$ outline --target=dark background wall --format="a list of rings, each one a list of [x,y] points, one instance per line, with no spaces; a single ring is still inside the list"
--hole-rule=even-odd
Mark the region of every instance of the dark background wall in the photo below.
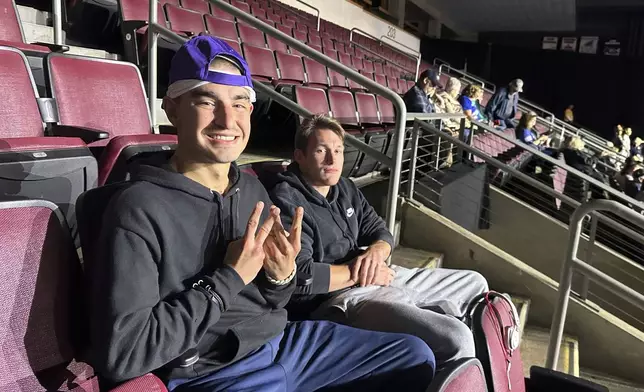
[[[553,112],[561,118],[567,105],[574,104],[577,122],[606,137],[611,137],[614,125],[618,123],[633,127],[635,134],[644,135],[644,103],[640,98],[644,89],[644,12],[631,9],[595,8],[585,11],[578,11],[577,32],[481,33],[478,44],[444,40],[423,39],[420,46],[423,57],[429,60],[437,57],[447,61],[454,67],[462,69],[467,62],[467,70],[497,84],[502,86],[518,76],[525,81],[524,97]],[[593,55],[574,52],[541,49],[543,36],[571,37],[598,36],[600,44],[597,54]],[[617,57],[603,55],[603,43],[612,39],[618,40],[621,44],[621,55]]]

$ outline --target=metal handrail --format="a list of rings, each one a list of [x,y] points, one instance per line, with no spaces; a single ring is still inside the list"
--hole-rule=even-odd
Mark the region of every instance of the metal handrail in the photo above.
[[[381,58],[384,62],[389,64],[389,66],[391,66],[404,70],[405,72],[409,72],[410,70],[405,67],[400,65],[396,63],[391,62],[384,56],[359,43],[357,42],[351,42],[349,43],[364,50],[376,56]]]
[[[317,8],[301,0],[295,0],[298,2],[307,6],[312,9],[314,9],[317,13],[317,29],[319,32],[320,28],[320,10]]]
[[[416,81],[419,74],[420,65],[421,63],[421,59],[422,55],[421,52],[406,45],[388,36],[383,34],[380,38],[381,43],[384,43],[383,39],[386,39],[411,51],[417,56],[416,73]]]
[[[548,185],[507,164],[501,162],[495,158],[472,146],[458,138],[434,128],[429,123],[419,120],[415,120],[412,126],[436,135],[450,143],[455,145],[464,151],[472,154],[478,157],[486,163],[494,167],[497,167],[524,182],[548,195],[576,208],[583,204],[563,193],[558,192]],[[614,229],[619,230],[644,243],[644,235],[639,233],[608,217],[603,215],[598,215],[598,219],[604,224]],[[541,158],[548,157],[537,150],[531,149],[529,151]],[[415,168],[416,162],[413,160],[410,161],[410,171]],[[411,186],[408,198],[413,195],[413,186]],[[571,168],[571,172],[579,172]]]
[[[388,191],[386,215],[387,228],[393,233],[395,228],[396,214],[401,174],[403,152],[405,140],[405,122],[407,110],[401,97],[393,91],[380,85],[372,80],[367,78],[350,68],[285,34],[279,30],[221,0],[209,0],[213,5],[234,16],[238,19],[285,43],[290,47],[317,61],[323,65],[338,72],[348,78],[391,101],[395,109],[395,146]],[[155,107],[152,103],[156,100],[157,90],[157,58],[158,50],[157,46],[158,36],[161,34],[170,39],[180,38],[178,42],[182,42],[186,39],[173,33],[166,28],[156,23],[157,17],[156,13],[158,0],[150,0],[149,19],[149,43],[148,52],[149,69],[148,71],[150,108]],[[156,115],[152,114],[153,125],[156,125]]]
[[[350,44],[360,44],[352,40],[354,31],[363,35],[373,39],[373,40],[381,42],[381,46],[383,44],[380,40],[371,34],[364,31],[356,27],[355,27],[350,30],[350,35],[349,40]],[[390,45],[387,45],[393,50],[401,54],[406,56],[410,56],[410,54],[403,51]],[[419,79],[418,78],[418,68],[416,71],[415,80]],[[418,52],[418,61],[420,61],[420,52]],[[377,55],[385,59],[387,58],[379,54]],[[398,66],[401,68],[406,69],[406,68]]]
[[[610,212],[626,220],[644,227],[644,217],[630,209],[614,201],[594,200],[577,208],[571,217],[570,224],[569,245],[562,269],[558,290],[559,296],[556,305],[551,326],[546,362],[546,368],[556,369],[564,330],[564,325],[567,313],[571,290],[573,273],[575,269],[582,273],[585,277],[599,284],[628,302],[644,310],[644,295],[636,291],[588,264],[577,257],[583,220],[589,214],[596,211]]]
[[[53,28],[54,36],[54,43],[57,45],[64,45],[63,39],[62,20],[62,0],[53,0],[52,7]]]

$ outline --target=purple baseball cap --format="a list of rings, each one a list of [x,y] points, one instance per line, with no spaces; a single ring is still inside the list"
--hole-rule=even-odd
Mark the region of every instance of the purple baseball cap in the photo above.
[[[224,41],[218,38],[206,35],[199,35],[185,42],[175,54],[171,62],[169,77],[168,97],[174,98],[202,85],[211,83],[243,87],[249,91],[251,102],[255,102],[256,98],[250,71],[245,59]],[[224,71],[213,71],[209,69],[210,65],[217,57],[229,61],[239,69],[242,75],[231,74]]]

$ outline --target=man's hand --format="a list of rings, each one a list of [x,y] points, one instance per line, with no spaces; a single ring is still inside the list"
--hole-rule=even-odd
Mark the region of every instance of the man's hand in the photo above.
[[[259,222],[264,205],[264,202],[258,202],[249,219],[245,234],[241,239],[231,242],[228,246],[224,260],[224,263],[231,266],[243,280],[245,284],[249,284],[257,275],[262,268],[265,255],[263,246],[274,225],[275,219],[274,215],[270,215],[258,231]]]
[[[302,207],[297,207],[290,232],[286,233],[281,222],[279,207],[271,206],[271,217],[275,222],[272,228],[270,235],[264,243],[264,248],[265,256],[263,264],[265,272],[274,280],[285,280],[290,276],[295,267],[295,260],[301,249],[301,242],[302,222],[304,211]]]
[[[383,261],[378,267],[376,271],[376,275],[372,284],[379,286],[389,286],[392,282],[396,274],[394,270],[388,266]]]
[[[351,273],[351,280],[359,283],[360,287],[364,287],[373,284],[376,272],[380,264],[385,262],[391,251],[391,246],[387,243],[383,241],[378,241],[367,248],[368,249],[355,259],[349,266]]]

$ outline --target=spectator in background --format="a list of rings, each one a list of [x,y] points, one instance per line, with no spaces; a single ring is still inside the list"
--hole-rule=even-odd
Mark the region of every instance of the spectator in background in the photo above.
[[[624,127],[620,124],[618,124],[615,128],[614,132],[614,136],[612,140],[612,141],[617,148],[621,150],[622,149],[623,141]]]
[[[445,89],[437,93],[434,102],[435,109],[438,113],[461,114],[463,113],[463,108],[459,102],[458,97],[461,92],[461,83],[458,79],[451,77],[448,81]],[[461,121],[458,119],[448,119],[443,122],[445,128],[453,134],[459,130]]]
[[[494,123],[498,130],[502,130],[508,128],[514,128],[516,124],[514,120],[518,111],[518,107],[519,93],[523,92],[523,88],[524,82],[520,79],[515,79],[509,84],[507,88],[499,88],[488,103],[485,112],[488,119]]]
[[[630,152],[631,155],[637,155],[642,156],[644,147],[642,138],[636,137],[633,143],[633,145]]]
[[[565,109],[564,114],[564,121],[570,124],[572,124],[574,121],[574,114],[573,109],[574,111],[574,105],[570,105]]]
[[[637,199],[639,195],[642,191],[644,180],[644,169],[640,168],[632,173],[631,179],[626,181],[626,185],[624,190],[627,195],[633,198]]]
[[[515,129],[516,137],[523,142],[552,157],[558,156],[558,151],[547,146],[550,139],[548,135],[540,135],[533,129],[536,125],[538,116],[535,112],[527,112],[522,115],[518,125]]]
[[[625,128],[623,133],[622,136],[622,149],[628,152],[629,156],[630,154],[632,145],[631,144],[631,140],[632,130],[630,127],[626,127],[628,128]]]
[[[441,88],[438,75],[434,70],[428,69],[421,73],[415,85],[411,89],[407,91],[403,97],[408,113],[434,113],[434,106],[430,97],[433,97],[436,93],[437,88]]]
[[[487,122],[488,120],[484,114],[479,110],[479,102],[483,95],[483,90],[480,86],[473,84],[469,84],[463,91],[459,100],[467,120],[466,125],[467,129],[472,128],[471,121],[482,122]]]

